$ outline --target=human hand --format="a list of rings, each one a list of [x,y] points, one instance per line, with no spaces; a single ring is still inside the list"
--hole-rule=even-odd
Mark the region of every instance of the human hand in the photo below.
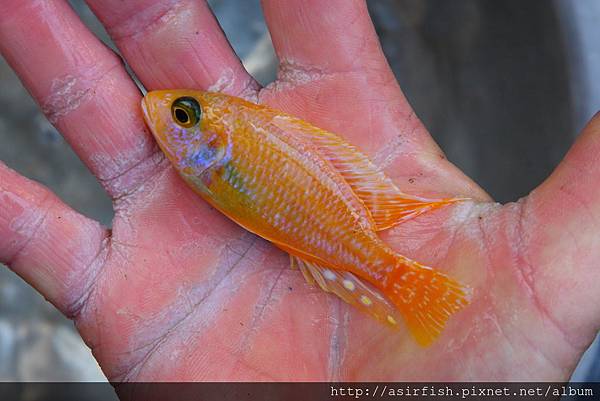
[[[407,333],[395,333],[320,290],[306,284],[298,271],[290,270],[288,256],[230,222],[187,188],[157,149],[143,122],[140,106],[141,95],[116,56],[89,33],[65,2],[10,0],[0,4],[0,49],[36,100],[114,199],[115,216],[111,231],[72,210],[50,192],[1,165],[0,170],[0,261],[7,264],[73,320],[111,381],[228,380],[565,380],[598,330],[599,293],[593,287],[598,277],[600,192],[593,178],[599,177],[600,117],[591,122],[556,172],[528,197],[504,207],[491,202],[486,194],[445,159],[404,98],[384,58],[363,1],[263,0],[265,14],[281,65],[278,80],[262,90],[243,69],[204,2],[90,0],[91,5],[146,88],[212,88],[275,107],[343,136],[369,155],[406,192],[429,196],[460,195],[478,200],[424,215],[382,234],[385,240],[402,254],[445,271],[474,288],[473,304],[452,318],[439,340],[427,350],[417,346]]]

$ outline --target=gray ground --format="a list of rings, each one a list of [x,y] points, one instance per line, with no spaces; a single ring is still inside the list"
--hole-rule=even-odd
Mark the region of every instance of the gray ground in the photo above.
[[[386,53],[409,100],[450,159],[460,166],[499,201],[508,202],[525,195],[545,178],[557,164],[571,144],[583,118],[572,102],[571,74],[567,62],[567,45],[559,27],[560,17],[547,0],[489,2],[473,0],[448,1],[400,0],[370,0],[369,4]],[[0,269],[0,380],[102,380],[103,376],[89,352],[74,330],[73,326],[31,289],[6,269]],[[16,170],[49,186],[74,208],[109,225],[112,217],[110,202],[100,187],[56,131],[46,120],[4,61],[0,60],[0,159]],[[257,0],[216,0],[210,1],[234,47],[247,66],[261,82],[268,82],[275,77],[276,63]],[[103,40],[107,39],[99,24],[80,0],[72,0],[73,5],[85,21]],[[590,354],[576,378],[600,379],[600,366]]]

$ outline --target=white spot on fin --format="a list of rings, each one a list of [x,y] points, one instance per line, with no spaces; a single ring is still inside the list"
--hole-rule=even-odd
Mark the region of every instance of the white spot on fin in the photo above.
[[[326,279],[332,281],[336,279],[336,275],[330,270],[328,269],[324,269],[324,273],[323,273]]]
[[[353,281],[346,279],[343,280],[343,285],[347,290],[352,291],[355,289],[355,285],[354,285]]]

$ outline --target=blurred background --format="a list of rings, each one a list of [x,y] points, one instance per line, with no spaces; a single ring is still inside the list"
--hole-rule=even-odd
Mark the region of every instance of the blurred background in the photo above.
[[[367,0],[387,57],[408,99],[448,157],[500,202],[513,201],[525,195],[541,182],[559,162],[584,124],[600,107],[600,43],[600,0],[505,0],[492,2],[481,0]],[[6,268],[0,268],[0,381],[99,381],[105,379],[88,349],[82,342],[72,325],[41,297]],[[0,59],[0,159],[19,172],[48,186],[77,210],[109,226],[112,218],[111,204],[102,189],[43,115],[4,60]],[[276,77],[277,63],[257,0],[214,0],[209,1],[233,47],[251,73],[265,85]],[[600,352],[594,344],[580,364],[572,379],[600,381]],[[104,30],[81,0],[72,0],[71,4],[85,22],[103,41],[112,46]]]

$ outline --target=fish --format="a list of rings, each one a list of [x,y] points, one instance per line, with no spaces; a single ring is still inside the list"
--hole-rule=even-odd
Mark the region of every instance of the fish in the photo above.
[[[281,111],[222,93],[177,89],[150,91],[143,97],[142,106],[145,121],[161,149],[182,178],[198,195],[226,216],[247,230],[265,239],[290,255],[291,265],[299,269],[307,281],[333,294],[391,328],[400,330],[403,323],[419,345],[428,346],[438,338],[451,315],[469,305],[470,288],[440,272],[397,253],[381,240],[378,233],[426,212],[461,201],[466,198],[429,199],[405,194],[357,148],[337,135]]]

